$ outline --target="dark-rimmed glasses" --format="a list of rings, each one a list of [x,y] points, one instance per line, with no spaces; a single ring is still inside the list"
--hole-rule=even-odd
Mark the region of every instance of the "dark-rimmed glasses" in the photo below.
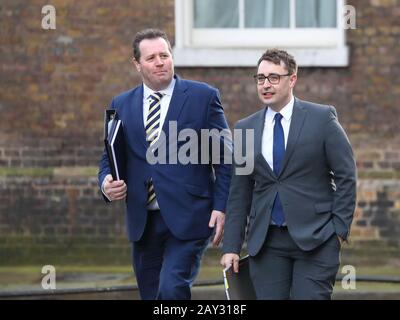
[[[264,84],[266,79],[268,79],[269,83],[272,84],[279,84],[280,82],[280,78],[284,76],[288,76],[292,75],[290,73],[282,75],[273,73],[272,73],[267,76],[266,76],[263,74],[257,74],[253,76],[258,85],[262,85]]]

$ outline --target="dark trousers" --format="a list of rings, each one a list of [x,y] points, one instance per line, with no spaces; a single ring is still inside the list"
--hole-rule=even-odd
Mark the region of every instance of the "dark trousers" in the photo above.
[[[207,246],[209,239],[189,240],[181,240],[176,238],[168,229],[162,217],[160,211],[150,211],[145,231],[143,237],[132,245],[133,250],[133,265],[141,297],[144,300],[152,300],[156,299],[163,300],[186,300],[191,299],[191,293],[190,289],[195,278],[198,273],[200,265],[201,257]]]
[[[340,243],[336,234],[332,235],[325,243],[311,251],[303,251],[297,246],[291,237],[286,227],[270,226],[266,240],[260,252],[255,256],[250,258],[250,272],[258,299],[276,299],[327,300],[331,299],[335,279],[340,263]]]

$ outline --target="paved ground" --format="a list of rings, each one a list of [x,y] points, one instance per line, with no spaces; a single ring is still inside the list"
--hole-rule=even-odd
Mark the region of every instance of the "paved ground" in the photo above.
[[[21,292],[17,295],[15,292],[8,295],[4,293],[0,294],[0,299],[32,299],[36,300],[40,299],[47,300],[45,299],[67,300],[71,299],[78,300],[113,300],[117,299],[126,300],[139,300],[139,295],[137,290],[131,286],[120,286],[118,291],[115,287],[107,291],[103,288],[81,289],[72,290],[68,289],[62,289],[52,293],[38,290],[34,291]],[[400,300],[400,292],[379,292],[357,291],[334,292],[333,299],[338,300]],[[225,294],[223,286],[220,285],[216,286],[198,286],[193,288],[192,293],[193,300],[226,300]]]

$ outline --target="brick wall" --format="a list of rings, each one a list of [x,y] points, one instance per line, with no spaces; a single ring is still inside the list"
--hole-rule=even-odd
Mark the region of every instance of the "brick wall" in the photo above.
[[[124,229],[123,204],[104,205],[97,189],[96,168],[102,150],[103,110],[114,95],[140,83],[140,79],[130,64],[132,36],[140,29],[153,26],[166,30],[174,42],[174,0],[148,1],[141,0],[95,1],[62,0],[50,1],[57,9],[57,30],[41,30],[41,7],[47,3],[43,1],[3,0],[0,5],[0,239],[1,264],[11,259],[12,249],[18,243],[35,243],[38,238],[54,239],[65,244],[73,239],[84,238],[88,243],[103,246],[114,241],[126,240]],[[347,1],[357,8],[357,30],[348,30],[347,35],[350,51],[350,66],[346,68],[301,68],[295,94],[301,98],[334,105],[354,147],[359,170],[358,205],[352,233],[353,246],[373,241],[399,247],[400,215],[399,189],[400,167],[400,140],[397,136],[400,109],[397,105],[400,100],[400,46],[399,3],[395,0]],[[177,73],[184,77],[208,82],[219,88],[230,125],[261,108],[251,76],[255,70],[251,68],[177,68]]]

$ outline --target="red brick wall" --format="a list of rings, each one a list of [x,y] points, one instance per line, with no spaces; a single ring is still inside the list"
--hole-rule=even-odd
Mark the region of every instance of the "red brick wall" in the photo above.
[[[174,43],[174,0],[62,1],[51,1],[57,11],[57,30],[41,30],[41,9],[46,1],[2,0],[0,7],[0,235],[73,235],[87,232],[95,237],[103,234],[124,237],[122,229],[123,218],[104,205],[97,191],[95,172],[102,148],[103,110],[114,95],[139,84],[140,80],[130,63],[132,36],[145,27],[158,27],[166,30]],[[301,68],[295,94],[301,98],[334,105],[354,147],[360,172],[359,201],[353,232],[353,240],[380,240],[398,244],[400,225],[399,211],[400,141],[397,137],[400,94],[400,45],[400,8],[397,0],[351,0],[357,11],[357,29],[346,31],[350,50],[350,65],[346,68]],[[251,68],[177,68],[177,73],[184,77],[208,82],[220,89],[223,104],[230,124],[260,108],[251,76],[255,70]],[[99,217],[104,214],[106,222]]]

